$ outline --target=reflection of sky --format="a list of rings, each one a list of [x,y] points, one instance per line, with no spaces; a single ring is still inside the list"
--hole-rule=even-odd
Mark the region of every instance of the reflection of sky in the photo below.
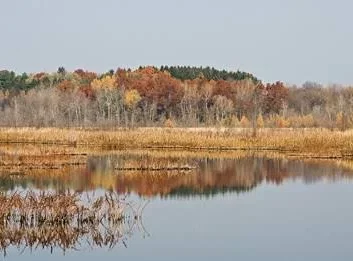
[[[176,200],[154,199],[147,207],[144,212],[144,224],[151,236],[143,239],[142,234],[136,233],[128,241],[126,250],[123,245],[110,251],[98,249],[93,251],[81,252],[70,251],[63,257],[58,249],[59,255],[50,256],[48,251],[37,251],[32,255],[26,253],[19,257],[13,253],[9,253],[7,260],[60,260],[84,260],[91,261],[101,258],[108,260],[126,259],[131,260],[212,260],[216,259],[225,260],[351,260],[353,256],[353,228],[350,224],[353,219],[353,211],[351,207],[351,199],[353,195],[352,183],[342,182],[331,183],[319,182],[309,186],[305,185],[301,182],[287,181],[280,187],[273,185],[263,184],[256,189],[248,193],[239,195],[233,194],[219,195],[209,200],[194,198],[190,200]]]

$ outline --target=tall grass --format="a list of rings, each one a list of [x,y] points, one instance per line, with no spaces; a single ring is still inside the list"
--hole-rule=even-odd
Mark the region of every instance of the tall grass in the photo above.
[[[214,150],[218,151],[241,150],[272,151],[284,152],[296,155],[304,155],[310,157],[335,157],[340,158],[349,157],[353,157],[353,131],[331,131],[327,129],[263,129],[259,130],[257,137],[252,137],[251,130],[245,129],[211,129],[206,128],[198,129],[186,129],[178,128],[174,129],[156,128],[121,129],[105,131],[99,130],[68,129],[48,128],[39,129],[29,128],[6,128],[0,130],[0,143],[9,144],[42,144],[67,145],[79,147],[86,146],[90,146],[96,148],[109,149],[179,149],[187,151],[196,150]]]
[[[40,248],[53,250],[58,248],[65,252],[70,249],[77,250],[81,247],[83,242],[91,247],[102,247],[113,248],[119,243],[125,244],[126,236],[131,235],[133,228],[141,216],[134,216],[128,217],[129,211],[126,210],[130,205],[127,201],[115,193],[111,193],[96,197],[87,199],[87,194],[85,197],[77,193],[57,193],[29,191],[25,193],[0,194],[0,251],[6,256],[8,247],[14,246],[23,251],[27,248],[31,251]]]

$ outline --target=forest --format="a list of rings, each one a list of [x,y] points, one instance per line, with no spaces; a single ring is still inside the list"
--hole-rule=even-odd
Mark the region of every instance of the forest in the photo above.
[[[240,127],[244,128],[255,127],[296,128],[321,127],[344,130],[353,127],[353,88],[349,86],[332,85],[326,86],[312,82],[307,82],[300,86],[287,85],[282,82],[264,83],[252,74],[239,71],[233,72],[207,67],[163,66],[159,68],[150,66],[136,69],[119,69],[100,74],[80,69],[70,72],[63,67],[52,73],[43,72],[28,74],[19,74],[6,70],[0,70],[0,127],[143,127],[157,126],[170,127]]]

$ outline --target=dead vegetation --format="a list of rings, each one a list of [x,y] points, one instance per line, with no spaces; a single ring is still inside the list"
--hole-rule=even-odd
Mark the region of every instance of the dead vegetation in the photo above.
[[[126,245],[127,237],[132,233],[137,221],[141,219],[141,211],[137,212],[130,203],[116,193],[106,193],[105,195],[92,198],[84,198],[82,194],[66,192],[67,193],[34,192],[29,190],[29,192],[5,194],[0,194],[0,249],[6,256],[8,247],[14,246],[23,251],[27,248],[32,251],[38,248],[48,249],[52,252],[56,248],[62,249],[64,252],[71,249],[77,250],[83,242],[87,243],[90,247],[103,247],[112,248],[119,243]]]
[[[177,149],[187,151],[201,150],[206,151],[232,151],[236,150],[255,151],[274,151],[284,153],[292,153],[296,155],[307,157],[340,158],[353,158],[353,131],[333,131],[326,129],[259,129],[257,137],[252,137],[251,130],[243,129],[210,129],[206,128],[202,129],[154,128],[121,129],[106,131],[96,130],[45,128],[40,129],[28,128],[5,128],[0,130],[0,143],[5,144],[32,144],[61,145],[72,146],[81,149],[85,147],[108,150],[133,149]]]

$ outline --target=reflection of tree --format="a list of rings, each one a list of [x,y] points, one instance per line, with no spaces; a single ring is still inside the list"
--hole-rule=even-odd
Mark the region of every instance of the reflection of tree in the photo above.
[[[240,157],[236,159],[195,159],[172,157],[152,157],[144,155],[117,155],[113,156],[90,157],[87,166],[74,170],[61,170],[60,174],[42,170],[22,177],[12,176],[6,176],[0,177],[0,185],[4,191],[19,186],[24,188],[33,187],[42,189],[51,188],[57,191],[63,191],[68,188],[78,191],[84,191],[102,188],[122,194],[133,193],[143,196],[173,196],[184,197],[196,195],[212,196],[219,193],[234,192],[238,193],[250,191],[263,182],[279,184],[289,179],[302,179],[306,184],[326,179],[333,180],[353,177],[352,166],[343,162],[318,160],[291,160],[283,158],[268,158],[264,156],[254,156]],[[198,167],[189,171],[125,171],[120,169],[151,166],[158,168],[162,166],[184,166],[186,165]]]
[[[8,247],[14,246],[23,251],[28,247],[31,251],[40,248],[44,248],[48,249],[52,252],[56,249],[62,249],[64,252],[71,249],[77,250],[81,247],[87,245],[92,248],[99,247],[114,248],[119,242],[126,246],[126,240],[137,229],[141,230],[142,226],[142,210],[138,211],[125,199],[115,193],[111,193],[96,197],[89,197],[76,193],[42,193],[28,192],[24,195],[14,193],[10,195],[4,194],[0,195],[0,249],[6,256]]]

